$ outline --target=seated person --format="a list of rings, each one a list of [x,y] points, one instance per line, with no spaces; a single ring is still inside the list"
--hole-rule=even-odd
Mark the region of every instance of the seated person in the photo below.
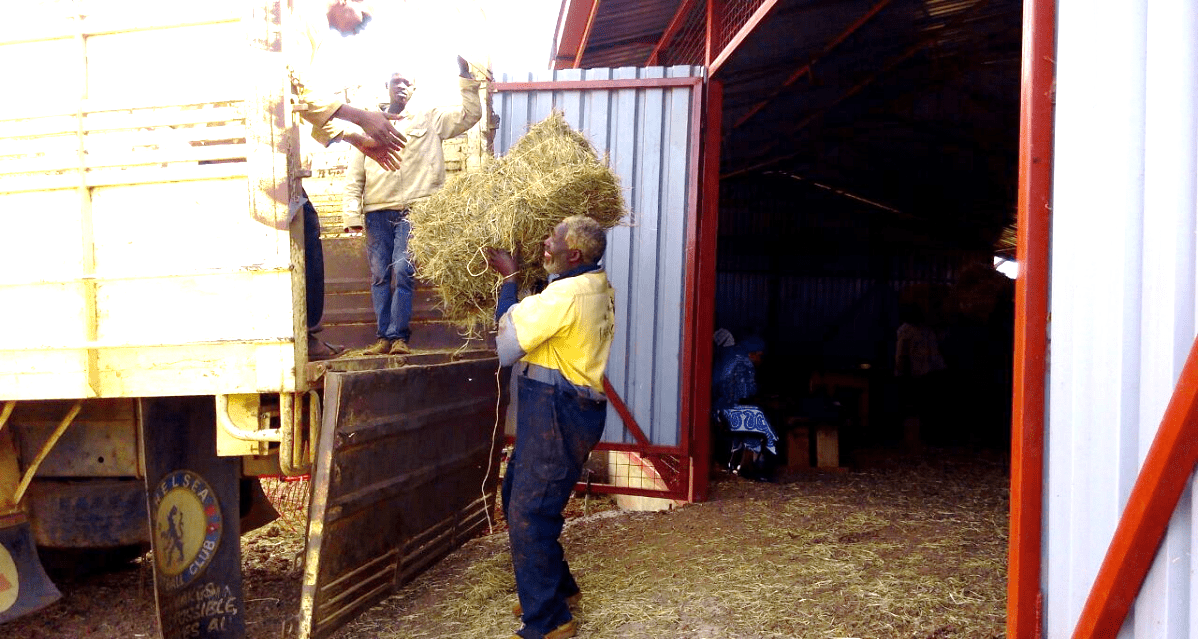
[[[729,465],[737,472],[742,471],[747,456],[756,462],[756,470],[761,471],[764,465],[764,450],[776,455],[776,435],[763,412],[752,402],[757,393],[755,366],[759,364],[764,350],[764,341],[756,335],[746,336],[738,342],[723,328],[715,336],[717,346],[713,359],[713,369],[712,408],[718,419],[728,427],[731,437],[729,448]],[[740,463],[733,463],[738,457],[739,452]]]

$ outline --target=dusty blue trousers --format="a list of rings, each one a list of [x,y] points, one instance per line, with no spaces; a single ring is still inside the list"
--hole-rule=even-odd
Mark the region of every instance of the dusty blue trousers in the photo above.
[[[573,618],[565,599],[580,591],[565,560],[559,538],[564,522],[562,513],[590,452],[602,435],[606,416],[606,401],[583,397],[567,385],[557,386],[517,376],[518,406],[516,443],[507,467],[502,490],[504,514],[508,524],[518,596],[523,610],[523,627],[517,634],[525,639],[541,639],[543,635]]]

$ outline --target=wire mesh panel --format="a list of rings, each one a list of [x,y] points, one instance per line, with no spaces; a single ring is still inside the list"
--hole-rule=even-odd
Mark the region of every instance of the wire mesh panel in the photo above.
[[[663,48],[659,60],[664,64],[685,64],[698,65],[705,64],[707,33],[707,2],[693,1],[690,5],[680,26]],[[720,15],[711,53],[713,58],[729,44],[733,38],[766,0],[729,0],[723,4]]]

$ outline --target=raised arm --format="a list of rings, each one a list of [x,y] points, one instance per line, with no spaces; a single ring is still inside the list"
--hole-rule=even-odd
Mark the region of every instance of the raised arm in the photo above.
[[[479,93],[479,82],[474,79],[470,71],[470,64],[462,57],[458,55],[459,77],[459,84],[461,95],[460,104],[455,106],[441,106],[433,109],[433,115],[438,134],[443,139],[448,139],[459,135],[468,130],[481,119],[482,109]]]

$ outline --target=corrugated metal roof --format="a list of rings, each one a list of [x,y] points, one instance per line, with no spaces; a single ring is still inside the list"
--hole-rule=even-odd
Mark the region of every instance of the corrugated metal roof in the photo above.
[[[723,4],[717,54],[746,24],[753,27],[712,74],[724,84],[722,172],[727,175],[779,170],[854,193],[906,214],[959,228],[964,242],[994,242],[1014,217],[1022,2],[1018,0],[728,0]],[[685,0],[600,0],[581,61],[583,68],[644,65]],[[696,0],[660,49],[662,64],[702,64],[705,53],[705,2]]]
[[[638,0],[602,0],[599,5],[595,24],[587,44],[581,67],[590,68],[633,66],[646,66],[649,57],[676,10],[673,2],[642,2]],[[574,52],[559,52],[559,59],[573,61]]]

